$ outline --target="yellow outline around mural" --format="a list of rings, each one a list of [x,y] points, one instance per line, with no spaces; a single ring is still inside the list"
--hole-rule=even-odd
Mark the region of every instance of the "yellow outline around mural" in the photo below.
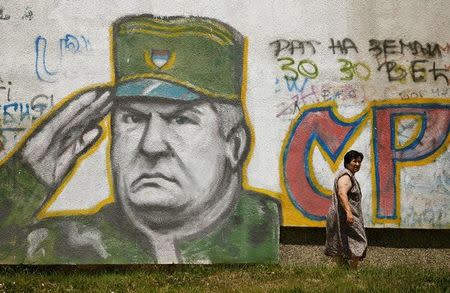
[[[280,199],[280,193],[269,190],[264,189],[251,186],[248,181],[248,166],[252,157],[253,157],[255,145],[255,131],[252,124],[250,120],[249,114],[247,106],[247,96],[248,68],[248,38],[244,36],[243,57],[242,77],[241,98],[242,107],[244,114],[244,119],[250,130],[250,144],[248,156],[243,165],[242,176],[242,184],[245,189],[256,192],[265,194],[276,199]]]

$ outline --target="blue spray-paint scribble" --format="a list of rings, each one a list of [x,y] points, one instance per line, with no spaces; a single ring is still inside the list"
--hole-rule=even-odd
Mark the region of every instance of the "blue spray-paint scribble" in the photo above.
[[[38,36],[35,41],[35,71],[38,79],[41,81],[52,83],[57,80],[56,76],[58,72],[49,70],[47,63],[48,42],[46,38],[41,36]],[[78,37],[72,34],[66,34],[61,38],[59,40],[59,44],[60,62],[62,62],[64,56],[69,52],[68,56],[81,53],[84,53],[91,50],[92,47],[89,40],[84,36],[82,35]]]
[[[47,45],[47,41],[44,37],[40,36],[38,36],[35,41],[35,71],[37,76],[39,80],[46,82],[52,83],[56,81],[55,76],[58,72],[52,72],[47,69],[46,58]]]

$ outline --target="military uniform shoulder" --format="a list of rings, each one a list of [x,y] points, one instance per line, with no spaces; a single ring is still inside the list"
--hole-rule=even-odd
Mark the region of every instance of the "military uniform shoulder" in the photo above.
[[[256,200],[256,201],[260,200],[270,202],[277,204],[279,204],[279,200],[267,194],[250,190],[243,189],[241,193],[241,196],[248,199],[249,200]]]
[[[241,208],[250,209],[254,209],[257,214],[263,213],[267,215],[268,214],[280,214],[280,203],[278,199],[274,198],[269,195],[262,193],[254,191],[248,190],[242,190],[239,205]]]

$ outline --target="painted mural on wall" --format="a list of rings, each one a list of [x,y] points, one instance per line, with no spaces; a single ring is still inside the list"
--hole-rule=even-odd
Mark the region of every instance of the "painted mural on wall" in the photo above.
[[[243,1],[112,1],[65,0],[41,2],[32,6],[19,2],[0,4],[0,74],[0,260],[5,263],[161,263],[272,262],[278,259],[278,225],[324,227],[334,176],[343,167],[344,152],[354,149],[364,153],[364,162],[357,176],[363,194],[362,205],[366,227],[423,228],[450,228],[450,154],[448,150],[450,121],[450,47],[448,34],[450,1],[436,1],[425,9],[420,1],[335,1],[258,1],[258,5]]]
[[[45,118],[36,123],[15,150],[5,157],[0,168],[1,263],[206,263],[239,262],[276,262],[278,258],[279,226],[279,205],[276,199],[260,193],[242,189],[242,168],[249,151],[250,133],[244,117],[241,97],[245,43],[243,36],[232,28],[216,20],[197,17],[181,17],[159,18],[150,15],[125,16],[115,22],[112,29],[113,81],[109,84],[90,86],[71,95],[51,110]],[[62,212],[53,217],[47,211],[59,189],[66,184],[77,167],[77,161],[90,154],[105,135],[110,138],[108,153],[109,177],[114,195],[105,199],[93,215],[84,215],[80,212]]]

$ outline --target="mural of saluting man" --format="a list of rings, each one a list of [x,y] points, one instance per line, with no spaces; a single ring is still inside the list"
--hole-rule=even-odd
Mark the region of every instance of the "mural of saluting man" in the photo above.
[[[277,201],[266,195],[244,190],[242,186],[242,167],[249,151],[250,133],[244,118],[241,96],[242,86],[244,39],[236,30],[217,20],[197,17],[178,17],[160,18],[148,15],[122,17],[113,24],[113,55],[115,76],[112,88],[100,87],[82,92],[55,111],[33,131],[26,141],[0,168],[0,263],[204,263],[227,262],[274,262],[278,260],[279,221],[279,206]],[[111,114],[111,163],[115,192],[115,203],[107,205],[98,214],[58,217],[39,220],[35,217],[48,197],[58,188],[79,157],[87,151],[100,137],[102,130],[98,124],[107,114]]]

